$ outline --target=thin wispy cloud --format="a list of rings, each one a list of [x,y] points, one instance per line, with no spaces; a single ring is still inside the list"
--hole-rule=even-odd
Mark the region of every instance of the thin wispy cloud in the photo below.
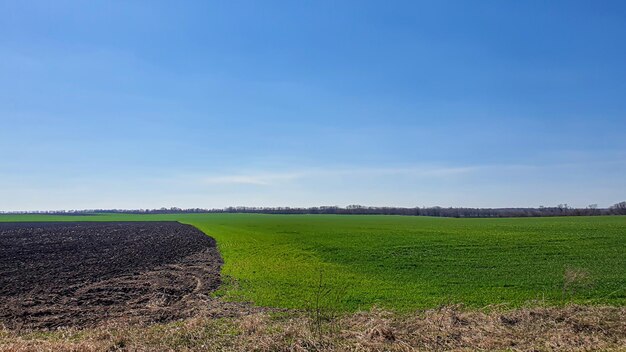
[[[423,166],[419,167],[392,167],[372,168],[344,167],[346,168],[309,169],[294,171],[275,172],[271,173],[265,172],[255,172],[211,175],[199,179],[203,184],[212,185],[248,185],[269,186],[291,181],[313,178],[322,178],[343,177],[347,176],[356,177],[412,176],[417,177],[440,177],[467,174],[479,169],[479,167],[442,167]]]
[[[366,178],[387,177],[391,178],[400,177],[412,177],[418,179],[434,179],[450,177],[460,177],[486,173],[494,175],[514,172],[541,171],[546,172],[553,170],[567,168],[578,168],[588,166],[590,161],[576,162],[541,164],[500,164],[465,166],[448,166],[426,165],[386,167],[352,167],[348,166],[342,167],[287,169],[282,171],[250,170],[238,172],[215,174],[195,178],[203,184],[208,185],[246,185],[269,186],[304,180],[314,180],[345,177]],[[591,163],[598,165],[612,165],[617,161],[596,161]]]
[[[203,184],[212,185],[226,184],[241,185],[252,185],[265,186],[300,178],[305,174],[295,173],[260,173],[256,174],[237,174],[219,175],[204,177],[200,180]]]

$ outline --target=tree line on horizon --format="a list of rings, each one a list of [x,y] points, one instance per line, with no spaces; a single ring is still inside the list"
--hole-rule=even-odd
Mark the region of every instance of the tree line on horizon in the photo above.
[[[217,209],[191,208],[185,209],[176,207],[153,209],[100,209],[78,210],[44,211],[28,211],[0,212],[4,214],[35,214],[58,215],[88,215],[97,213],[148,214],[208,213],[248,213],[271,214],[316,214],[359,215],[393,215],[468,218],[528,217],[577,216],[626,215],[626,201],[615,204],[608,208],[599,208],[594,204],[581,208],[570,207],[566,204],[561,204],[553,207],[523,208],[489,208],[441,207],[437,206],[431,207],[380,207],[356,205],[350,205],[346,207],[330,206],[310,207],[306,208],[298,207],[250,207],[242,206]]]

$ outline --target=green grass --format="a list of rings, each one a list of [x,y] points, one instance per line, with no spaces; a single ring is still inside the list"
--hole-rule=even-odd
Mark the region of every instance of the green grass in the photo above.
[[[626,216],[600,217],[529,218],[507,219],[458,219],[390,216],[360,216],[224,214],[183,214],[176,215],[20,216],[0,216],[0,221],[54,221],[175,220],[194,225],[216,239],[225,261],[223,271],[227,284],[220,292],[226,299],[251,301],[258,305],[304,309],[314,297],[321,273],[323,283],[331,292],[326,303],[342,310],[365,309],[373,305],[401,311],[453,303],[462,303],[471,307],[481,307],[492,304],[524,305],[533,300],[555,305],[567,302],[626,305]],[[590,279],[583,284],[572,283],[564,295],[564,272],[569,269],[586,272]]]

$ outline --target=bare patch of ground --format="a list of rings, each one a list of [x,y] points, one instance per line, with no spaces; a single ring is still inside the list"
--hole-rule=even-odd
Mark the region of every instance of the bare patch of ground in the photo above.
[[[47,329],[62,327],[90,327],[119,320],[129,323],[144,323],[165,322],[192,316],[200,311],[211,312],[215,316],[233,316],[246,309],[243,305],[225,304],[210,297],[210,293],[220,285],[220,270],[222,262],[214,240],[193,227],[175,222],[147,222],[105,223],[85,222],[81,223],[0,223],[0,325],[16,330]]]

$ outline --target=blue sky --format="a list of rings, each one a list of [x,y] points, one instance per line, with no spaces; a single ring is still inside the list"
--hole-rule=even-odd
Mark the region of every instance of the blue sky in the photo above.
[[[363,205],[504,207],[567,204],[583,207],[594,202],[605,207],[626,198],[626,4],[617,1],[70,1],[0,1],[0,210],[182,207]]]

